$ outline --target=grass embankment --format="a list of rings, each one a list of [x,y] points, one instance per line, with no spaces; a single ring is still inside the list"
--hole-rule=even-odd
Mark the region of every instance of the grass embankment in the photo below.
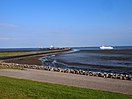
[[[15,68],[9,67],[7,67],[0,65],[0,69],[11,69],[22,70],[26,70],[24,68],[20,68],[14,67]]]
[[[24,55],[38,53],[36,52],[24,52],[14,51],[12,52],[0,52],[0,57],[13,56],[20,55]]]
[[[24,51],[10,51],[0,52],[0,58],[4,57],[17,56],[21,56],[19,57],[26,55],[24,56],[34,55],[47,54],[55,53],[59,53],[67,51],[70,51],[70,49],[58,49],[54,50],[50,50],[38,51],[37,52],[33,51],[26,51],[28,52]]]
[[[66,86],[64,85],[53,84],[38,82],[29,80],[25,80],[12,78],[0,76],[0,99],[132,99],[132,96],[130,95],[116,93],[104,91],[95,90],[82,88]]]

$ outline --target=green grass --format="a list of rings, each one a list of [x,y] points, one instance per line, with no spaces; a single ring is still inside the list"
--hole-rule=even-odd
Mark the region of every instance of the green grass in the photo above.
[[[39,82],[28,80],[18,79],[6,77],[0,76],[0,99],[132,99],[132,96],[130,95],[123,94],[110,92],[97,90],[88,89],[75,87],[65,86],[66,85],[52,84]]]
[[[48,53],[52,52],[56,53],[57,50],[49,51],[51,50],[47,51],[42,51],[34,52],[36,51],[32,52],[28,52],[24,51],[25,52],[21,51],[15,51],[7,52],[9,51],[5,52],[0,52],[0,57],[13,56],[22,55],[35,54],[45,52],[50,52]],[[58,49],[58,51],[59,51],[59,50]],[[61,51],[61,50],[60,49],[60,51]],[[62,50],[62,52],[63,52],[63,51]]]
[[[32,54],[37,53],[35,52],[0,52],[0,57],[11,56],[21,55]]]
[[[47,52],[52,53],[50,52],[58,53],[59,52],[60,53],[65,51],[63,50],[46,50],[44,51],[39,51],[35,52],[34,50],[34,52],[30,51],[32,52],[26,51],[13,51],[9,52],[11,51],[7,52],[9,51],[0,52],[0,57],[12,56],[21,55],[34,54],[45,52]]]
[[[20,68],[14,67],[15,68],[9,67],[7,67],[0,65],[0,69],[11,69],[22,70],[26,70],[24,68]]]

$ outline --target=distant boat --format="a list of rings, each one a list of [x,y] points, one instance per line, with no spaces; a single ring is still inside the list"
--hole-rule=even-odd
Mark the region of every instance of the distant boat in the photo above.
[[[101,46],[100,49],[103,50],[108,50],[115,49],[111,46]]]

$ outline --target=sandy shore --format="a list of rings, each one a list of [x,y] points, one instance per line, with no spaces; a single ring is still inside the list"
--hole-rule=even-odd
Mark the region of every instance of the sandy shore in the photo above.
[[[77,86],[85,88],[89,88],[96,89],[105,90],[115,92],[130,94],[132,94],[132,82],[130,81],[125,80],[111,79],[107,79],[98,77],[86,76],[73,74],[65,73],[56,72],[40,70],[26,69],[28,70],[7,70],[1,69],[0,72],[0,76],[6,76],[18,78],[34,80],[37,81],[46,82],[60,84],[68,85],[73,86]]]

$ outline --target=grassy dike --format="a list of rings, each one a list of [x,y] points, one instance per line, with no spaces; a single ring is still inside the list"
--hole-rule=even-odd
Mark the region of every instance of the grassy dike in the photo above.
[[[17,52],[13,51],[11,52],[0,52],[0,57],[13,56],[19,55],[32,54],[37,52],[23,52],[15,51]]]
[[[116,93],[105,91],[96,90],[83,88],[74,87],[62,85],[56,84],[45,83],[39,82],[28,80],[19,79],[7,77],[0,76],[0,99],[132,99],[132,95],[128,95],[124,94]]]
[[[22,51],[21,52],[17,51],[9,51],[11,52],[6,51],[4,52],[0,52],[0,60],[8,59],[17,58],[25,57],[30,56],[34,56],[38,55],[47,54],[59,53],[69,51],[71,51],[71,49],[67,48],[63,48],[65,49],[60,49],[46,50],[34,52],[30,52]]]
[[[26,70],[23,68],[15,68],[7,67],[0,65],[0,69],[8,69],[21,70]]]

